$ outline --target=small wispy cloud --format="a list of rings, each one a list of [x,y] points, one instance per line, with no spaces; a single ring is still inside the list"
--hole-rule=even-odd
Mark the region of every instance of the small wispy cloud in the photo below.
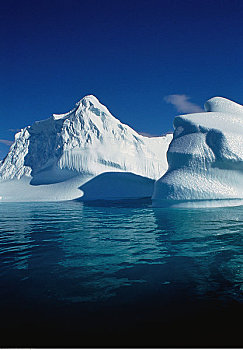
[[[4,139],[0,139],[0,143],[4,144],[8,146],[11,146],[13,142],[13,141],[8,140]]]
[[[172,104],[177,110],[178,112],[183,113],[193,113],[202,112],[204,111],[200,106],[189,101],[190,97],[184,94],[173,94],[164,97],[165,102]]]

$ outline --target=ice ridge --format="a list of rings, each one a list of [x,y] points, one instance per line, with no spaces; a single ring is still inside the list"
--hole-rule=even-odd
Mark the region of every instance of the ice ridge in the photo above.
[[[67,189],[67,182],[72,182],[72,186],[75,186],[75,195],[70,189],[70,195],[61,196],[60,198],[70,199],[81,195],[80,186],[87,181],[96,176],[105,172],[128,172],[140,176],[152,179],[158,179],[167,169],[166,151],[172,138],[172,133],[165,136],[149,138],[140,135],[130,127],[122,123],[112,115],[106,107],[93,95],[88,95],[80,100],[70,112],[62,114],[54,114],[48,119],[36,122],[31,126],[26,127],[16,134],[15,141],[11,147],[8,154],[0,166],[0,184],[8,182],[18,180],[26,183],[26,177],[30,183],[30,191],[34,191],[33,187],[44,186],[50,190],[50,185],[58,184],[58,191],[62,191],[60,183],[64,183]]]

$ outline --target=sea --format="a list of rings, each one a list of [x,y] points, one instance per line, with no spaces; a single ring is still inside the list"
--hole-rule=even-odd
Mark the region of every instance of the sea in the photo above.
[[[146,348],[219,347],[242,348],[242,286],[243,272],[242,265],[243,207],[189,209],[153,208],[149,199],[144,200],[83,202],[77,201],[55,202],[0,203],[0,347],[43,348]]]

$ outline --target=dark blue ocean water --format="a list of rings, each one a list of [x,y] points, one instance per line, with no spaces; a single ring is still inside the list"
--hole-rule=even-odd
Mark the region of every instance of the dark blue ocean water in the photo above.
[[[242,259],[243,207],[200,209],[154,209],[149,202],[99,202],[87,204],[72,201],[55,203],[0,203],[0,303],[1,325],[0,346],[7,347],[193,347],[242,347],[240,317],[242,317]]]

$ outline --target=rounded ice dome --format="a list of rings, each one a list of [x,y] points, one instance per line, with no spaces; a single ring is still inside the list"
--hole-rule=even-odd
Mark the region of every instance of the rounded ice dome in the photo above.
[[[173,139],[167,152],[168,170],[155,184],[153,199],[153,206],[214,206],[243,204],[243,107],[236,103],[221,97],[215,97],[205,102],[205,108],[206,112],[202,113],[189,114],[176,117],[174,121],[175,130],[173,135]]]
[[[204,108],[206,112],[213,112],[232,113],[239,113],[243,115],[243,106],[237,103],[225,98],[221,97],[214,97],[210,99],[204,104]]]

